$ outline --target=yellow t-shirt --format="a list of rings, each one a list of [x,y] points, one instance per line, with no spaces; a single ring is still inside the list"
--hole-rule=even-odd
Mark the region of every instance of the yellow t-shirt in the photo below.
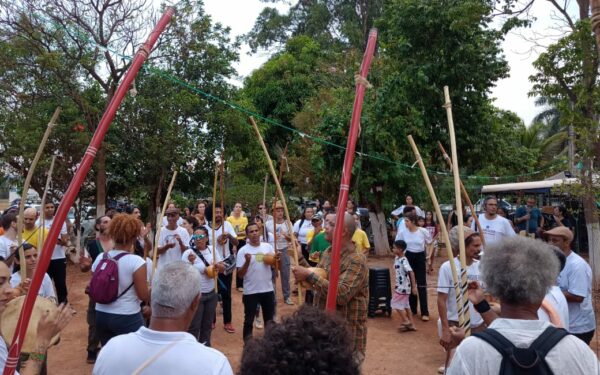
[[[362,254],[364,253],[365,249],[367,249],[371,247],[366,232],[361,229],[357,228],[355,231],[354,235],[352,236],[352,240],[355,244],[357,253]]]
[[[36,227],[35,229],[31,231],[24,228],[23,230],[22,237],[23,241],[28,243],[35,247],[38,251],[41,251],[41,247],[43,246],[43,243],[46,238],[48,234],[48,230],[45,228],[42,230],[44,231],[43,235],[42,244],[38,243],[40,234],[38,231],[40,229]],[[53,247],[52,252],[54,249]]]
[[[242,234],[238,234],[237,239],[239,240],[243,240],[246,238],[245,231],[247,224],[248,226],[248,221],[247,217],[241,216],[237,218],[233,216],[228,216],[227,221],[233,225],[235,232],[245,232]]]
[[[314,234],[314,229],[310,229],[307,233],[306,238],[306,242],[309,243],[311,242],[314,237],[315,233]],[[321,229],[321,232],[324,232],[324,229]]]

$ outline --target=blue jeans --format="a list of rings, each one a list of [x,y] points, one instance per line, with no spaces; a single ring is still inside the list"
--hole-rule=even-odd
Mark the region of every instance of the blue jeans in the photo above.
[[[141,312],[129,315],[125,315],[115,314],[98,311],[96,311],[96,333],[100,341],[102,346],[105,346],[108,341],[112,338],[119,335],[134,332],[144,325],[144,321]]]

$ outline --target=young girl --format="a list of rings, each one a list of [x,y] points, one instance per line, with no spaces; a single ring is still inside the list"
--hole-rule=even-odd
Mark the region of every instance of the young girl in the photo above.
[[[409,294],[417,295],[417,291],[414,273],[408,262],[407,258],[403,255],[407,246],[406,242],[402,240],[396,240],[393,245],[393,249],[396,256],[394,263],[396,284],[391,303],[391,307],[399,312],[402,319],[402,323],[399,332],[416,331],[411,312],[409,302]]]

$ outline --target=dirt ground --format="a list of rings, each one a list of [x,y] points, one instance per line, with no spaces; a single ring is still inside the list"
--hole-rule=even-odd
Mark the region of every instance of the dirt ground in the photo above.
[[[444,363],[445,356],[438,343],[437,330],[437,315],[436,295],[437,271],[445,259],[437,258],[435,264],[435,270],[428,278],[429,308],[431,321],[427,322],[416,319],[418,332],[398,333],[400,318],[394,314],[391,318],[381,314],[368,320],[368,337],[366,358],[363,368],[363,374],[405,373],[428,374],[436,374],[436,369]],[[76,265],[69,265],[67,275],[69,299],[77,314],[68,327],[62,332],[60,344],[49,350],[49,374],[74,375],[91,374],[93,366],[86,364],[87,331],[86,314],[88,300],[84,290],[90,278],[91,274],[82,274]],[[243,306],[241,301],[243,293],[233,290],[233,324],[237,332],[231,335],[222,329],[222,315],[217,315],[217,326],[212,335],[212,346],[226,355],[235,372],[239,365],[243,346],[242,337]],[[278,287],[278,314],[282,316],[291,314],[297,307],[285,305],[282,300],[279,285]],[[369,258],[370,267],[392,266],[393,256],[383,258]],[[592,343],[592,349],[596,351],[597,344],[596,337]],[[254,335],[260,335],[262,331],[254,329]]]

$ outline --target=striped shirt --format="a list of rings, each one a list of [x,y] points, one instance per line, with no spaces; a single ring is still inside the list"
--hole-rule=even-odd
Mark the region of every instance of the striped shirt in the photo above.
[[[336,302],[336,312],[346,320],[354,345],[354,352],[365,353],[367,336],[367,321],[369,272],[366,258],[363,254],[358,254],[353,248],[341,251],[340,272]],[[313,291],[315,292],[314,305],[325,310],[329,281],[313,274],[306,280],[313,285]],[[329,272],[331,262],[332,250],[330,246],[322,255],[318,267],[325,269]]]

